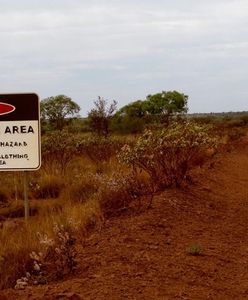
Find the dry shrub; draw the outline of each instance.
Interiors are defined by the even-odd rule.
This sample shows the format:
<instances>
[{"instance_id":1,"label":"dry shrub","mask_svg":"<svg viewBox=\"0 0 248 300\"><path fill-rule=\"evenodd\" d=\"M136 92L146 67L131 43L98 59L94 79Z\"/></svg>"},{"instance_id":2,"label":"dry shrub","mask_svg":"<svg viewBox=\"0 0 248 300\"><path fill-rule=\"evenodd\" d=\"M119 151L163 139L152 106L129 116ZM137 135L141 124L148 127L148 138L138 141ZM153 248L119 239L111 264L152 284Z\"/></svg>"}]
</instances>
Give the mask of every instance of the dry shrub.
<instances>
[{"instance_id":1,"label":"dry shrub","mask_svg":"<svg viewBox=\"0 0 248 300\"><path fill-rule=\"evenodd\" d=\"M79 203L72 203L68 202L66 208L64 212L64 216L68 221L71 228L75 231L79 241L84 241L85 238L91 231L101 227L104 221L104 218L98 200L94 198L92 198L83 204Z\"/></svg>"},{"instance_id":2,"label":"dry shrub","mask_svg":"<svg viewBox=\"0 0 248 300\"><path fill-rule=\"evenodd\" d=\"M119 155L120 161L126 163L134 168L144 170L149 175L157 190L160 190L173 185L180 186L194 165L194 159L201 156L209 148L213 147L216 143L216 139L212 138L209 133L210 128L208 126L200 125L191 122L181 123L174 122L165 129L153 131L148 130L139 138L134 146L125 145Z\"/></svg>"},{"instance_id":3,"label":"dry shrub","mask_svg":"<svg viewBox=\"0 0 248 300\"><path fill-rule=\"evenodd\" d=\"M19 225L17 229L13 232L12 228L5 228L0 231L0 240L1 244L0 253L0 289L6 288L14 286L16 279L17 279L26 274L26 264L29 259L29 254L31 249L37 249L38 244L35 240L33 235L30 235L30 232L26 229L24 225Z\"/></svg>"},{"instance_id":4,"label":"dry shrub","mask_svg":"<svg viewBox=\"0 0 248 300\"><path fill-rule=\"evenodd\" d=\"M112 157L116 155L119 150L120 150L124 143L124 139L113 137L90 136L80 141L77 148L80 154L83 155L87 156L90 160L96 164L98 164L104 162L108 162L111 158Z\"/></svg>"},{"instance_id":5,"label":"dry shrub","mask_svg":"<svg viewBox=\"0 0 248 300\"><path fill-rule=\"evenodd\" d=\"M247 129L247 125L248 115L243 115L245 116L231 118L229 119L225 119L220 122L215 124L214 130L219 137L223 139L224 137L226 140L226 142L230 142L239 140L240 139L246 135Z\"/></svg>"},{"instance_id":6,"label":"dry shrub","mask_svg":"<svg viewBox=\"0 0 248 300\"><path fill-rule=\"evenodd\" d=\"M21 173L22 172L1 172L0 175L1 186L0 193L0 205L5 203L11 200L12 199L22 199L23 197L23 177Z\"/></svg>"},{"instance_id":7,"label":"dry shrub","mask_svg":"<svg viewBox=\"0 0 248 300\"><path fill-rule=\"evenodd\" d=\"M37 199L57 198L58 198L63 187L64 186L62 181L60 177L52 175L48 175L43 177L42 177L37 181L39 182L30 182L30 185L33 197Z\"/></svg>"},{"instance_id":8,"label":"dry shrub","mask_svg":"<svg viewBox=\"0 0 248 300\"><path fill-rule=\"evenodd\" d=\"M238 127L234 127L227 130L227 132L228 141L230 141L230 142L239 140L243 137L246 136L246 130L244 128Z\"/></svg>"},{"instance_id":9,"label":"dry shrub","mask_svg":"<svg viewBox=\"0 0 248 300\"><path fill-rule=\"evenodd\" d=\"M126 187L126 183L125 178L121 178L114 176L110 178L105 178L100 188L97 196L100 204L101 210L103 211L104 215L108 217L120 213L120 211L128 207L129 203L131 199L129 195L128 190Z\"/></svg>"},{"instance_id":10,"label":"dry shrub","mask_svg":"<svg viewBox=\"0 0 248 300\"><path fill-rule=\"evenodd\" d=\"M77 153L77 149L78 141L77 136L71 134L65 130L60 131L55 131L45 135L42 139L42 167L44 171L48 174L55 174L64 175L70 162L76 157Z\"/></svg>"},{"instance_id":11,"label":"dry shrub","mask_svg":"<svg viewBox=\"0 0 248 300\"><path fill-rule=\"evenodd\" d=\"M0 194L0 206L5 205L7 204L10 198L9 193L6 189L7 188L1 187Z\"/></svg>"},{"instance_id":12,"label":"dry shrub","mask_svg":"<svg viewBox=\"0 0 248 300\"><path fill-rule=\"evenodd\" d=\"M88 173L84 174L79 174L67 188L64 194L64 198L68 199L71 202L76 203L78 202L83 203L90 199L98 190L100 183L100 176L96 174L97 175L95 175L91 173Z\"/></svg>"},{"instance_id":13,"label":"dry shrub","mask_svg":"<svg viewBox=\"0 0 248 300\"><path fill-rule=\"evenodd\" d=\"M9 205L5 207L0 210L0 214L5 217L8 218L17 218L24 217L24 202L21 200L15 201L17 200L13 200L7 204ZM30 208L30 215L33 216L37 214L38 212L38 205L32 205Z\"/></svg>"},{"instance_id":14,"label":"dry shrub","mask_svg":"<svg viewBox=\"0 0 248 300\"><path fill-rule=\"evenodd\" d=\"M243 122L244 126L247 126L248 124L248 115L243 115L241 118L241 119Z\"/></svg>"},{"instance_id":15,"label":"dry shrub","mask_svg":"<svg viewBox=\"0 0 248 300\"><path fill-rule=\"evenodd\" d=\"M38 209L38 214L39 216L48 217L51 215L57 215L62 213L63 211L64 204L62 200L61 202L61 198L56 198L58 199L48 199L45 201L33 201L37 207ZM32 206L32 201L31 203L31 208Z\"/></svg>"},{"instance_id":16,"label":"dry shrub","mask_svg":"<svg viewBox=\"0 0 248 300\"><path fill-rule=\"evenodd\" d=\"M42 169L48 174L54 174L65 175L67 171L70 164L79 157L82 156L89 158L94 164L99 165L110 160L121 148L125 143L125 139L121 138L113 137L107 137L107 138L95 136L79 135L71 135L68 131L64 130L63 131L50 133L44 136L42 140Z\"/></svg>"},{"instance_id":17,"label":"dry shrub","mask_svg":"<svg viewBox=\"0 0 248 300\"><path fill-rule=\"evenodd\" d=\"M58 274L66 275L74 270L76 259L76 240L83 240L87 232L87 228L95 227L103 221L98 202L95 199L83 204L72 205L69 203L63 205L63 211L39 216L34 219L30 219L28 223L21 222L15 229L8 227L0 230L0 289L14 287L16 280L22 277L29 271L32 275L32 280L39 283L48 281L57 278ZM37 266L34 268L35 261L35 256L29 254L36 253L40 258L38 264L40 264L40 270ZM56 223L59 230L54 230Z\"/></svg>"},{"instance_id":18,"label":"dry shrub","mask_svg":"<svg viewBox=\"0 0 248 300\"><path fill-rule=\"evenodd\" d=\"M112 173L110 177L103 177L101 185L97 195L98 200L102 211L105 216L108 217L120 214L122 211L127 209L134 200L138 200L144 196L151 195L153 192L153 186L146 180L139 178L136 174L132 172L124 173L120 171Z\"/></svg>"},{"instance_id":19,"label":"dry shrub","mask_svg":"<svg viewBox=\"0 0 248 300\"><path fill-rule=\"evenodd\" d=\"M75 246L76 242L76 239L70 226L65 226L61 224L54 223L53 228L53 235L49 238L47 234L38 233L37 237L38 237L40 245L42 246L42 252L37 253L33 250L30 256L32 263L30 266L29 273L34 276L32 280L39 281L41 278L43 282L47 282L49 280L57 278L62 278L66 275L71 273L75 271L77 263L76 259L77 253Z\"/></svg>"}]
</instances>

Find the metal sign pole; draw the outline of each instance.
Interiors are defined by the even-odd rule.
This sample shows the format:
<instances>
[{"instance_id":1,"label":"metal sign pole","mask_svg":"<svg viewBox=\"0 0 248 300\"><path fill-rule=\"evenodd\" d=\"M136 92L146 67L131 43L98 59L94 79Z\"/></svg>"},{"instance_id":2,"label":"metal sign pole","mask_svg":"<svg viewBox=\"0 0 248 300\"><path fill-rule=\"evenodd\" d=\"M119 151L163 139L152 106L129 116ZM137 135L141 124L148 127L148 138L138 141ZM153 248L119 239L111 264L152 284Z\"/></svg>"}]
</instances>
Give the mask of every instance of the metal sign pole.
<instances>
[{"instance_id":1,"label":"metal sign pole","mask_svg":"<svg viewBox=\"0 0 248 300\"><path fill-rule=\"evenodd\" d=\"M17 175L19 174L14 174L14 182L15 196L15 200L17 204L18 199L18 195L17 184L18 180L17 182Z\"/></svg>"},{"instance_id":2,"label":"metal sign pole","mask_svg":"<svg viewBox=\"0 0 248 300\"><path fill-rule=\"evenodd\" d=\"M27 171L23 171L23 176L24 192L24 203L25 217L25 221L27 221L29 217L29 209L28 192L28 178Z\"/></svg>"}]
</instances>

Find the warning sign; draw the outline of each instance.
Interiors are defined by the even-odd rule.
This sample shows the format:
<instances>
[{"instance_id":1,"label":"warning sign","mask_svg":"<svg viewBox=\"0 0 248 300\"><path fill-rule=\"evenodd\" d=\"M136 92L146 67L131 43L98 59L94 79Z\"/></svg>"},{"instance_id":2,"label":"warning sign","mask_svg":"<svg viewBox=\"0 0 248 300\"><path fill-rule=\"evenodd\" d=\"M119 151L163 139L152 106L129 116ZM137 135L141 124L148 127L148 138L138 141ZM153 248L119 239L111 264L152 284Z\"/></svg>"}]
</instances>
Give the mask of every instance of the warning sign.
<instances>
[{"instance_id":1,"label":"warning sign","mask_svg":"<svg viewBox=\"0 0 248 300\"><path fill-rule=\"evenodd\" d=\"M40 130L40 121L39 100L37 94L0 94L0 171L29 170L35 170L39 168L41 163Z\"/></svg>"}]
</instances>

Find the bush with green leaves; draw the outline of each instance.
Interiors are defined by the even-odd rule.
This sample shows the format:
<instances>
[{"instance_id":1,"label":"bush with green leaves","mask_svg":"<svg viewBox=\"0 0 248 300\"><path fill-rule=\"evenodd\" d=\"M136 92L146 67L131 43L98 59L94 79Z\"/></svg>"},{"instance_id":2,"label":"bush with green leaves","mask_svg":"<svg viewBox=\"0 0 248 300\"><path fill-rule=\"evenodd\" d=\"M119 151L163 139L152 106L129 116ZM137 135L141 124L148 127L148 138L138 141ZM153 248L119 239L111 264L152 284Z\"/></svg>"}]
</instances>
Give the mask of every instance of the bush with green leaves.
<instances>
[{"instance_id":1,"label":"bush with green leaves","mask_svg":"<svg viewBox=\"0 0 248 300\"><path fill-rule=\"evenodd\" d=\"M198 256L202 254L203 250L202 246L199 244L194 244L190 245L187 249L187 251L190 255L194 256Z\"/></svg>"},{"instance_id":2,"label":"bush with green leaves","mask_svg":"<svg viewBox=\"0 0 248 300\"><path fill-rule=\"evenodd\" d=\"M155 131L147 130L145 132L137 141L134 146L126 145L124 146L118 156L120 161L126 163L136 169L142 170L148 173L157 190L160 190L170 186L180 186L200 156L204 156L206 150L216 145L216 139L210 135L210 127L205 125L200 125L190 122L186 122L180 123L174 122L164 129Z\"/></svg>"}]
</instances>

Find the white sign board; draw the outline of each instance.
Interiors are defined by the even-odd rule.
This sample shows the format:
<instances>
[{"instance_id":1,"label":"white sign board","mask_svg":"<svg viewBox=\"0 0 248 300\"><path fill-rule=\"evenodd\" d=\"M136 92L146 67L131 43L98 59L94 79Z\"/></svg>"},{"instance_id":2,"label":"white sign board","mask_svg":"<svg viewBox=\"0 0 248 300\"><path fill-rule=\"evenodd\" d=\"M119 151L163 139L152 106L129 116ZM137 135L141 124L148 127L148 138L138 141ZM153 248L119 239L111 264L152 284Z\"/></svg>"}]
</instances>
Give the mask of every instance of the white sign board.
<instances>
[{"instance_id":1,"label":"white sign board","mask_svg":"<svg viewBox=\"0 0 248 300\"><path fill-rule=\"evenodd\" d=\"M40 130L40 119L39 100L37 94L0 94L0 171L5 171L36 170L40 167L41 161Z\"/></svg>"}]
</instances>

